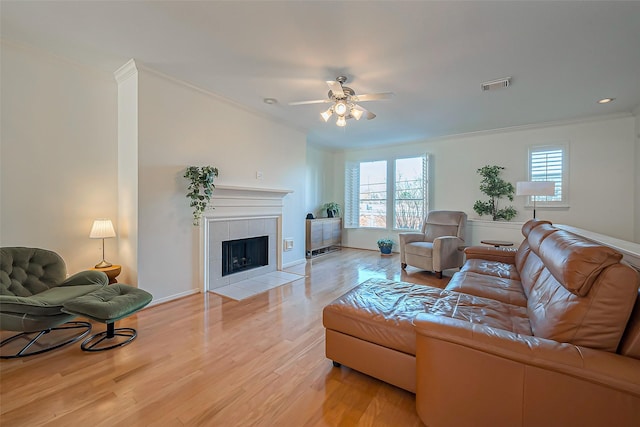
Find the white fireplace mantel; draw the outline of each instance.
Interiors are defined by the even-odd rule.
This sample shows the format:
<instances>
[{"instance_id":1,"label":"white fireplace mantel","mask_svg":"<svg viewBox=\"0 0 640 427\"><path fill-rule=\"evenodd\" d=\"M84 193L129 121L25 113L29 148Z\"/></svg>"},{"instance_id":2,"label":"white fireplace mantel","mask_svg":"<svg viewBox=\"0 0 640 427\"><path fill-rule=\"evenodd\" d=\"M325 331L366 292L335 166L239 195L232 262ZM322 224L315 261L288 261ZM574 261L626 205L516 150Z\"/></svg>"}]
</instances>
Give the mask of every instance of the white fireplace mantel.
<instances>
[{"instance_id":1,"label":"white fireplace mantel","mask_svg":"<svg viewBox=\"0 0 640 427\"><path fill-rule=\"evenodd\" d=\"M226 218L231 217L265 215L282 215L283 200L286 195L293 192L293 190L285 189L231 186L221 185L216 185L211 200L204 213L204 216L214 218L221 217Z\"/></svg>"},{"instance_id":2,"label":"white fireplace mantel","mask_svg":"<svg viewBox=\"0 0 640 427\"><path fill-rule=\"evenodd\" d=\"M282 222L284 197L294 191L286 189L247 187L216 185L209 204L203 213L201 236L201 260L200 277L202 289L208 290L231 283L235 280L242 280L247 274L252 275L260 274L264 271L277 270L282 270ZM221 277L221 242L225 240L254 237L268 233L270 237L269 248L269 265L253 270L248 273L239 273L229 276Z\"/></svg>"}]
</instances>

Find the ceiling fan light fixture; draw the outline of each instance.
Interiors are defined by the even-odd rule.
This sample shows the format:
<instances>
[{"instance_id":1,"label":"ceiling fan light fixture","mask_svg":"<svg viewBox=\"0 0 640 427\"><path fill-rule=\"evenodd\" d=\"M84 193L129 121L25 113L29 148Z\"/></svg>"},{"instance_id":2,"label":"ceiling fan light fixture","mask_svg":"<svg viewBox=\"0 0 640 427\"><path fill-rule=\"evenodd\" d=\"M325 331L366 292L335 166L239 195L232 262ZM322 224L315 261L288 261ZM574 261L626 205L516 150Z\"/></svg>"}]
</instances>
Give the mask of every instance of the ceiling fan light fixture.
<instances>
[{"instance_id":1,"label":"ceiling fan light fixture","mask_svg":"<svg viewBox=\"0 0 640 427\"><path fill-rule=\"evenodd\" d=\"M352 108L350 112L351 116L355 118L357 120L361 120L359 119L363 116L364 112L355 108Z\"/></svg>"},{"instance_id":2,"label":"ceiling fan light fixture","mask_svg":"<svg viewBox=\"0 0 640 427\"><path fill-rule=\"evenodd\" d=\"M325 111L321 113L321 116L326 123L332 115L333 113L333 107L331 107Z\"/></svg>"},{"instance_id":3,"label":"ceiling fan light fixture","mask_svg":"<svg viewBox=\"0 0 640 427\"><path fill-rule=\"evenodd\" d=\"M347 113L348 109L346 103L343 101L339 101L335 103L334 109L335 113L339 115L339 116L343 116Z\"/></svg>"},{"instance_id":4,"label":"ceiling fan light fixture","mask_svg":"<svg viewBox=\"0 0 640 427\"><path fill-rule=\"evenodd\" d=\"M346 120L344 116L339 116L336 122L336 125L340 127L342 127L346 126Z\"/></svg>"}]
</instances>

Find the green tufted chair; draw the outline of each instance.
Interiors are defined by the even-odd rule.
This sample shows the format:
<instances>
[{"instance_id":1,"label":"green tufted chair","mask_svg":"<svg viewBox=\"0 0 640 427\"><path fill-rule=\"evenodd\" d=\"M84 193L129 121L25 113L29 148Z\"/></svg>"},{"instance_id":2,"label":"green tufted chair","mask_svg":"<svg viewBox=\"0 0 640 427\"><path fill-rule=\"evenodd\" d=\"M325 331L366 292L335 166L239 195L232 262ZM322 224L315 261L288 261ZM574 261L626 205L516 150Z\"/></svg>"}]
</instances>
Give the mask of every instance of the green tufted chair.
<instances>
[{"instance_id":1,"label":"green tufted chair","mask_svg":"<svg viewBox=\"0 0 640 427\"><path fill-rule=\"evenodd\" d=\"M81 339L91 331L91 325L87 322L71 322L75 315L62 312L62 305L69 300L101 288L108 284L108 277L102 271L84 271L66 278L66 266L62 258L54 252L43 249L20 247L2 247L0 251L0 330L20 332L0 342L1 358L5 359L32 355L46 352Z\"/></svg>"}]
</instances>

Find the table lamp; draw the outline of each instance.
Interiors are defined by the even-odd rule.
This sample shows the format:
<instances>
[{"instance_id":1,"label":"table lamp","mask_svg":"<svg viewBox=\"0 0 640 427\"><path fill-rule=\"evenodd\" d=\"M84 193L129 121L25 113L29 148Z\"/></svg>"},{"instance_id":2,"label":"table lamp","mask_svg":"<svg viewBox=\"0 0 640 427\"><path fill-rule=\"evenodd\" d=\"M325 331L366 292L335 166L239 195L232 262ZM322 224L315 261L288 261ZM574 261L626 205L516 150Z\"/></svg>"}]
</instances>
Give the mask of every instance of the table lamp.
<instances>
[{"instance_id":1,"label":"table lamp","mask_svg":"<svg viewBox=\"0 0 640 427\"><path fill-rule=\"evenodd\" d=\"M98 219L94 220L92 228L89 237L93 239L94 238L98 238L102 239L102 261L95 266L95 268L105 268L110 267L113 265L105 260L104 251L104 238L111 238L116 236L116 234L111 220L103 218Z\"/></svg>"},{"instance_id":2,"label":"table lamp","mask_svg":"<svg viewBox=\"0 0 640 427\"><path fill-rule=\"evenodd\" d=\"M533 218L536 219L536 196L551 196L555 195L555 182L551 181L529 181L525 182L516 182L516 196L531 196L533 203Z\"/></svg>"}]
</instances>

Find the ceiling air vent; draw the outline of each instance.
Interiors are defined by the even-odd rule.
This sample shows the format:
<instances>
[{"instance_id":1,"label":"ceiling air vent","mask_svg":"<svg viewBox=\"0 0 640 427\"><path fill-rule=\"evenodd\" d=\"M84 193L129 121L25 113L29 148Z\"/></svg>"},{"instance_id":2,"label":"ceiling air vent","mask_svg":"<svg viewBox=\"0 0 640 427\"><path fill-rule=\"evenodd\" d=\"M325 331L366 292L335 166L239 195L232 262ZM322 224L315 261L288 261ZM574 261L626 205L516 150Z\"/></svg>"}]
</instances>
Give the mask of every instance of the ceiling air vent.
<instances>
[{"instance_id":1,"label":"ceiling air vent","mask_svg":"<svg viewBox=\"0 0 640 427\"><path fill-rule=\"evenodd\" d=\"M509 86L510 86L511 81L511 77L506 77L508 78L504 78L486 82L482 83L481 87L483 91L496 90L496 89L505 88Z\"/></svg>"}]
</instances>

